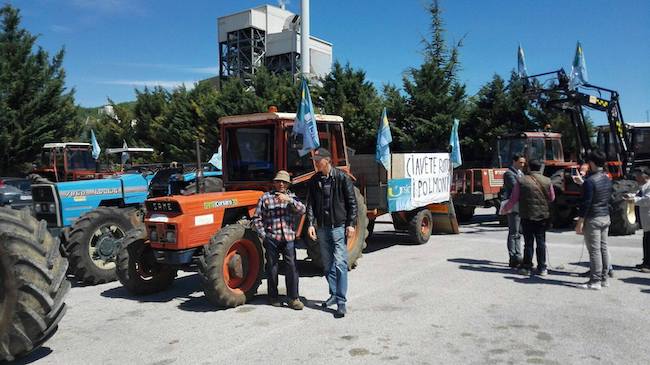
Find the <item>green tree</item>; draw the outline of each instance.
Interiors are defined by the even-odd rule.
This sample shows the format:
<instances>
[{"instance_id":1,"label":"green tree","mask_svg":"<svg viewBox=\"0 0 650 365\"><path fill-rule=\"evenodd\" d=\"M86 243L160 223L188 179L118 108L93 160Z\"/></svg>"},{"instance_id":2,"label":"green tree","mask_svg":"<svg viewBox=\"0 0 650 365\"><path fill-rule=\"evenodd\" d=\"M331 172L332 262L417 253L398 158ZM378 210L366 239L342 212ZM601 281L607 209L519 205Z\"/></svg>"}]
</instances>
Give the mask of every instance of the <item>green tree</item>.
<instances>
[{"instance_id":1,"label":"green tree","mask_svg":"<svg viewBox=\"0 0 650 365\"><path fill-rule=\"evenodd\" d=\"M62 141L76 115L76 108L74 104L74 90L67 91L65 87L65 72L63 68L64 49L59 50L51 59L46 51L36 45L37 37L20 27L20 11L6 4L0 10L1 25L0 32L0 173L11 173L26 172L28 165L40 152L42 145L47 142Z\"/></svg>"},{"instance_id":2,"label":"green tree","mask_svg":"<svg viewBox=\"0 0 650 365\"><path fill-rule=\"evenodd\" d=\"M427 8L431 17L431 27L432 37L430 41L425 39L424 62L420 67L407 70L403 80L403 87L406 94L407 113L405 119L396 121L396 127L402 131L395 142L396 149L407 150L447 150L449 133L454 119L460 119L464 110L465 98L465 86L457 80L460 67L458 56L462 41L450 47L445 44L442 12L437 1L433 1Z\"/></svg>"},{"instance_id":3,"label":"green tree","mask_svg":"<svg viewBox=\"0 0 650 365\"><path fill-rule=\"evenodd\" d=\"M335 62L331 72L323 78L321 86L313 88L319 94L314 101L321 105L324 113L338 115L344 118L346 138L348 146L354 149L359 153L371 153L375 151L375 142L377 127L381 112L382 103L373 84L365 79L365 71L353 69L349 64L342 66L339 62Z\"/></svg>"}]
</instances>

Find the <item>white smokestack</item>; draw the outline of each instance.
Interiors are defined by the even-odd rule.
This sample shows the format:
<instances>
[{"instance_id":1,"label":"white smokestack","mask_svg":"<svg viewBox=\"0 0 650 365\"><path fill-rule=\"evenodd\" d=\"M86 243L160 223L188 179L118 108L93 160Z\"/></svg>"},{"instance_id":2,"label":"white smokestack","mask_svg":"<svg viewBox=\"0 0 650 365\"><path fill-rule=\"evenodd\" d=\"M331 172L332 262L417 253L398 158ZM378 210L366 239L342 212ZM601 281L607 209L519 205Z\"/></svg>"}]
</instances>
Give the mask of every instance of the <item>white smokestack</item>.
<instances>
[{"instance_id":1,"label":"white smokestack","mask_svg":"<svg viewBox=\"0 0 650 365\"><path fill-rule=\"evenodd\" d=\"M309 42L310 37L309 20L309 0L301 0L301 71L304 76L308 75L310 71L310 65Z\"/></svg>"}]
</instances>

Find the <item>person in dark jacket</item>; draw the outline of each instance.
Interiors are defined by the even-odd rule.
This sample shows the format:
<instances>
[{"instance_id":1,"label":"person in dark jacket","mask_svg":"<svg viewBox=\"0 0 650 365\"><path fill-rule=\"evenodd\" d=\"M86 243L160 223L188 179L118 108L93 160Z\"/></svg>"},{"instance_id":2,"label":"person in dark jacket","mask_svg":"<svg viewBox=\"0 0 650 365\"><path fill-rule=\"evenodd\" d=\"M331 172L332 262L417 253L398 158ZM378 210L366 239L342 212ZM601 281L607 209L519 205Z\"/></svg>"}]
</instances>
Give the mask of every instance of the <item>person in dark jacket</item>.
<instances>
[{"instance_id":1,"label":"person in dark jacket","mask_svg":"<svg viewBox=\"0 0 650 365\"><path fill-rule=\"evenodd\" d=\"M319 240L324 273L328 282L330 297L322 304L325 307L337 304L337 316L344 316L346 312L346 305L348 258L346 239L351 239L355 232L355 224L357 217L357 204L352 181L345 173L332 166L331 155L327 149L319 148L313 156L318 172L308 181L307 215L308 235L313 240Z\"/></svg>"},{"instance_id":2,"label":"person in dark jacket","mask_svg":"<svg viewBox=\"0 0 650 365\"><path fill-rule=\"evenodd\" d=\"M590 280L579 287L585 289L598 290L608 286L607 273L609 265L609 256L607 244L608 232L610 224L609 203L612 192L612 183L609 177L604 174L603 170L606 159L605 155L599 151L593 151L588 154L586 161L590 168L590 173L582 185L582 197L579 205L578 220L576 227L576 234L584 234L584 240L589 252L590 262Z\"/></svg>"},{"instance_id":3,"label":"person in dark jacket","mask_svg":"<svg viewBox=\"0 0 650 365\"><path fill-rule=\"evenodd\" d=\"M507 245L509 256L509 267L516 268L522 264L522 253L520 239L521 227L521 223L518 204L515 204L512 209L507 215L508 228ZM518 178L524 175L523 170L526 160L522 154L516 153L513 156L511 165L504 174L504 184L503 199L510 199Z\"/></svg>"},{"instance_id":4,"label":"person in dark jacket","mask_svg":"<svg viewBox=\"0 0 650 365\"><path fill-rule=\"evenodd\" d=\"M524 258L518 273L531 276L533 255L536 252L537 260L537 274L541 276L547 275L546 250L545 234L550 216L550 203L556 198L550 179L542 174L542 163L538 160L532 160L528 163L529 173L517 179L512 195L506 205L505 210L510 211L515 204L519 203L519 209L524 239ZM537 246L535 251L535 242Z\"/></svg>"}]
</instances>

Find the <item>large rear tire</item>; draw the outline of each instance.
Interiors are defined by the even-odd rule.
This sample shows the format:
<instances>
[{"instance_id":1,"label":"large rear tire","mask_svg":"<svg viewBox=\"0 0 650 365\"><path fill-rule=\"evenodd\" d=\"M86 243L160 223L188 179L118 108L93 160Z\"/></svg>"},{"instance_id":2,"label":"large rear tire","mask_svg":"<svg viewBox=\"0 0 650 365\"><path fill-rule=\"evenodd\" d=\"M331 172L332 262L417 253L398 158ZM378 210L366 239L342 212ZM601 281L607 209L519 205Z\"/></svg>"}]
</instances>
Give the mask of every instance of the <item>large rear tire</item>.
<instances>
[{"instance_id":1,"label":"large rear tire","mask_svg":"<svg viewBox=\"0 0 650 365\"><path fill-rule=\"evenodd\" d=\"M72 226L69 238L65 245L66 250L69 254L70 270L79 281L88 284L100 284L116 280L116 257L121 241L129 230L140 224L137 215L137 210L114 207L100 207L81 216Z\"/></svg>"},{"instance_id":2,"label":"large rear tire","mask_svg":"<svg viewBox=\"0 0 650 365\"><path fill-rule=\"evenodd\" d=\"M244 304L254 296L261 283L264 264L263 248L258 235L252 229L248 227L248 223L235 223L225 227L215 234L205 248L204 257L199 263L205 295L209 302L219 307L234 307Z\"/></svg>"},{"instance_id":3,"label":"large rear tire","mask_svg":"<svg viewBox=\"0 0 650 365\"><path fill-rule=\"evenodd\" d=\"M431 212L427 208L423 208L416 212L411 218L409 222L409 235L412 241L416 244L420 245L428 242L432 232L433 221Z\"/></svg>"},{"instance_id":4,"label":"large rear tire","mask_svg":"<svg viewBox=\"0 0 650 365\"><path fill-rule=\"evenodd\" d=\"M619 180L613 182L612 190L613 192L610 202L610 215L611 223L609 233L611 236L626 235L630 235L635 233L638 226L634 206L624 199L625 194L630 193L636 193L638 186L635 181L627 180Z\"/></svg>"},{"instance_id":5,"label":"large rear tire","mask_svg":"<svg viewBox=\"0 0 650 365\"><path fill-rule=\"evenodd\" d=\"M348 254L348 271L356 267L364 249L367 245L366 240L368 236L368 225L367 208L364 198L357 187L354 188L357 204L357 219L355 229L355 233L352 239L346 239ZM318 268L323 269L323 265L322 260L319 242L311 240L307 233L306 226L302 235L307 249L308 256Z\"/></svg>"},{"instance_id":6,"label":"large rear tire","mask_svg":"<svg viewBox=\"0 0 650 365\"><path fill-rule=\"evenodd\" d=\"M127 232L127 234L117 254L116 275L122 285L130 292L137 295L142 295L151 294L163 291L173 284L177 271L174 267L157 263L153 251L150 246L145 244L146 236L146 231L140 228L136 228Z\"/></svg>"},{"instance_id":7,"label":"large rear tire","mask_svg":"<svg viewBox=\"0 0 650 365\"><path fill-rule=\"evenodd\" d=\"M0 361L11 361L18 357L25 355L39 346L57 331L58 325L66 310L64 297L70 288L70 284L65 278L68 262L60 255L58 239L52 237L48 232L44 221L38 222L30 215L28 210L17 211L0 207Z\"/></svg>"}]
</instances>

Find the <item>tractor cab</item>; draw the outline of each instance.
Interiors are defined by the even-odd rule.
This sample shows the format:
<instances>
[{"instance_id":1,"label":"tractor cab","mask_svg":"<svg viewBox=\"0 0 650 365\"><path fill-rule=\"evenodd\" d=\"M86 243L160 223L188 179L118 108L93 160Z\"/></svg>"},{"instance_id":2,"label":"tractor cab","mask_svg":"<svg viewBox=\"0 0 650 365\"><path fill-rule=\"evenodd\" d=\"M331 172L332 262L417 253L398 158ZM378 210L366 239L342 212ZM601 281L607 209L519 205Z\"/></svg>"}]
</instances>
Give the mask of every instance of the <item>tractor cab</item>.
<instances>
[{"instance_id":1,"label":"tractor cab","mask_svg":"<svg viewBox=\"0 0 650 365\"><path fill-rule=\"evenodd\" d=\"M512 156L517 153L524 155L528 161L536 159L544 162L546 167L552 167L565 164L560 133L548 132L522 132L517 134L507 135L499 138L497 142L498 146L497 155L497 166L502 168L507 167L512 163Z\"/></svg>"},{"instance_id":2,"label":"tractor cab","mask_svg":"<svg viewBox=\"0 0 650 365\"><path fill-rule=\"evenodd\" d=\"M642 166L650 166L650 124L646 123L630 123L626 125L626 129L630 143L630 151L634 156L633 160L635 165ZM596 141L598 148L606 153L608 161L608 167L610 171L618 167L615 171L620 171L622 176L622 165L620 156L617 155L616 148L616 138L611 132L609 126L605 125L597 127L597 136Z\"/></svg>"},{"instance_id":3,"label":"tractor cab","mask_svg":"<svg viewBox=\"0 0 650 365\"><path fill-rule=\"evenodd\" d=\"M255 114L226 117L220 119L224 155L223 168L223 179L226 190L260 189L267 190L271 187L272 180L277 170L285 170L289 172L294 184L305 181L315 173L315 168L310 154L301 157L298 152L302 147L302 135L292 135L295 114L291 113L268 112ZM349 172L342 117L325 115L316 115L320 146L332 151L332 164Z\"/></svg>"},{"instance_id":4,"label":"tractor cab","mask_svg":"<svg viewBox=\"0 0 650 365\"><path fill-rule=\"evenodd\" d=\"M67 142L65 143L48 143L43 146L40 158L36 163L36 167L32 172L50 180L59 182L62 181L87 180L96 178L97 163L92 156L92 147L89 143L73 142Z\"/></svg>"}]
</instances>

